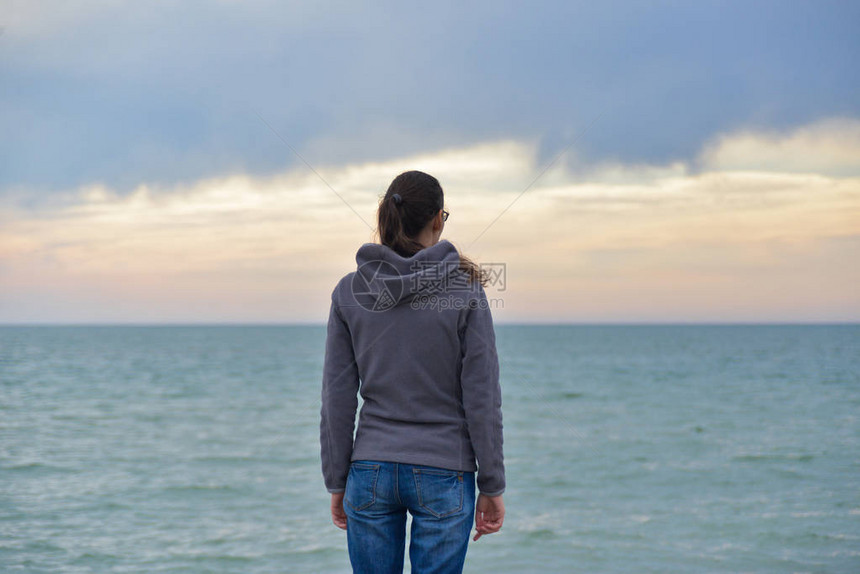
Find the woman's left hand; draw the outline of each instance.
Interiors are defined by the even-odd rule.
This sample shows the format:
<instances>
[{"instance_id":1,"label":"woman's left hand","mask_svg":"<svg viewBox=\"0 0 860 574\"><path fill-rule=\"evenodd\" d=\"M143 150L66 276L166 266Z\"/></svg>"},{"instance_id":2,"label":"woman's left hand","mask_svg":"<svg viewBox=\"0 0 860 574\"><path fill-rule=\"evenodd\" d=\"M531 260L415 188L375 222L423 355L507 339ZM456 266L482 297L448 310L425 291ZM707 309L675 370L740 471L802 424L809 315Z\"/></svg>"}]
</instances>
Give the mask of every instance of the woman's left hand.
<instances>
[{"instance_id":1,"label":"woman's left hand","mask_svg":"<svg viewBox=\"0 0 860 574\"><path fill-rule=\"evenodd\" d=\"M347 517L343 507L344 493L331 493L331 510L332 520L335 525L343 530L347 530Z\"/></svg>"}]
</instances>

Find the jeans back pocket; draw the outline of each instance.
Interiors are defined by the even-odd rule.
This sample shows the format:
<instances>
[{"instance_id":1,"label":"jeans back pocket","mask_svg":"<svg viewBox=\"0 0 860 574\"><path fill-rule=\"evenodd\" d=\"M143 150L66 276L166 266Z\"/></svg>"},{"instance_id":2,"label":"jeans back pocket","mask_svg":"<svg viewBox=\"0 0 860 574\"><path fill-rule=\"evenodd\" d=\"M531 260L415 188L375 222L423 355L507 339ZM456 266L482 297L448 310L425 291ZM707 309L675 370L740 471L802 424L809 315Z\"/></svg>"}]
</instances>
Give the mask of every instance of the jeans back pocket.
<instances>
[{"instance_id":1,"label":"jeans back pocket","mask_svg":"<svg viewBox=\"0 0 860 574\"><path fill-rule=\"evenodd\" d=\"M463 473L457 470L422 468L413 468L413 473L419 505L435 516L439 518L454 514L462 510L464 501L464 490Z\"/></svg>"},{"instance_id":2,"label":"jeans back pocket","mask_svg":"<svg viewBox=\"0 0 860 574\"><path fill-rule=\"evenodd\" d=\"M372 505L376 499L376 485L381 465L357 462L352 462L349 470L345 492L344 500L353 510L358 511L365 509Z\"/></svg>"}]
</instances>

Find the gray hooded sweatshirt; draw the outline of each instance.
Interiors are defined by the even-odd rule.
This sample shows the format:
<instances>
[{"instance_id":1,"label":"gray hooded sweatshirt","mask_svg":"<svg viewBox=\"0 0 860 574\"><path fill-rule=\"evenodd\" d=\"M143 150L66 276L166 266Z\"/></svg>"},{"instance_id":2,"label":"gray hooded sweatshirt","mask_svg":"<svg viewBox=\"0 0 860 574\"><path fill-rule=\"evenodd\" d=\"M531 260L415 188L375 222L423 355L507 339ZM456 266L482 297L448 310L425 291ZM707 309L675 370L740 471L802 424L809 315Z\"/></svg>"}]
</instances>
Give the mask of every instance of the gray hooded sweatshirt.
<instances>
[{"instance_id":1,"label":"gray hooded sweatshirt","mask_svg":"<svg viewBox=\"0 0 860 574\"><path fill-rule=\"evenodd\" d=\"M411 463L465 471L476 471L479 492L492 496L504 493L503 432L499 368L491 310L483 287L459 269L459 254L451 242L443 240L406 259L385 245L364 243L356 254L357 270L344 276L334 289L329 314L323 374L320 435L322 471L328 492L344 492L351 460L374 460ZM359 391L363 400L356 433L354 427Z\"/></svg>"}]
</instances>

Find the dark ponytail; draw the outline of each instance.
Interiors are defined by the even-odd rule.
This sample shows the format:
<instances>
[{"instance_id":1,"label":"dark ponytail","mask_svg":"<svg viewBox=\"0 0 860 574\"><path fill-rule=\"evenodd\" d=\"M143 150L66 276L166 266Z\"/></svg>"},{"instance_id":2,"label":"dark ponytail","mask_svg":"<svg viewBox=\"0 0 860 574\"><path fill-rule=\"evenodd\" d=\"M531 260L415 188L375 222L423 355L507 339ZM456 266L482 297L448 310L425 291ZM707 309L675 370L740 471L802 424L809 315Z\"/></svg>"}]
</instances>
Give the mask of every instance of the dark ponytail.
<instances>
[{"instance_id":1,"label":"dark ponytail","mask_svg":"<svg viewBox=\"0 0 860 574\"><path fill-rule=\"evenodd\" d=\"M380 201L377 216L378 224L377 231L380 243L389 247L403 257L410 257L425 247L415 239L444 206L443 190L437 179L431 175L418 171L407 171L397 176L392 182ZM464 271L471 281L477 281L486 287L489 277L487 273L466 256L460 254L460 269Z\"/></svg>"}]
</instances>

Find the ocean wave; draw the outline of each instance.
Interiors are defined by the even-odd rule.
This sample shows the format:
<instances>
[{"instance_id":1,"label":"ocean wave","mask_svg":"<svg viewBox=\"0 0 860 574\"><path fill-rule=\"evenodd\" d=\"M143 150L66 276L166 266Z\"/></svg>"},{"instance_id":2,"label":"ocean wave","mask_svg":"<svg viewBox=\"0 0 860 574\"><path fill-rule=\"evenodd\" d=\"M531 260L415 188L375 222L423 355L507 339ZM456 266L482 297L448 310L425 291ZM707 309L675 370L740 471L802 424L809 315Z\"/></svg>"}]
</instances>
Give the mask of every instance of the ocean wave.
<instances>
[{"instance_id":1,"label":"ocean wave","mask_svg":"<svg viewBox=\"0 0 860 574\"><path fill-rule=\"evenodd\" d=\"M788 454L766 453L762 453L760 454L753 454L737 455L731 458L733 461L740 462L761 462L780 461L803 462L813 461L815 455L809 454Z\"/></svg>"}]
</instances>

